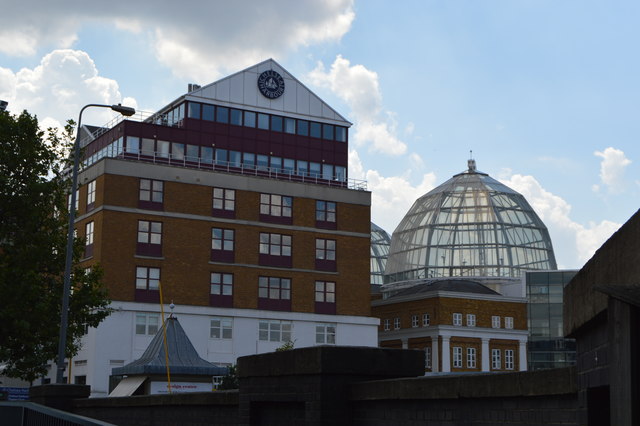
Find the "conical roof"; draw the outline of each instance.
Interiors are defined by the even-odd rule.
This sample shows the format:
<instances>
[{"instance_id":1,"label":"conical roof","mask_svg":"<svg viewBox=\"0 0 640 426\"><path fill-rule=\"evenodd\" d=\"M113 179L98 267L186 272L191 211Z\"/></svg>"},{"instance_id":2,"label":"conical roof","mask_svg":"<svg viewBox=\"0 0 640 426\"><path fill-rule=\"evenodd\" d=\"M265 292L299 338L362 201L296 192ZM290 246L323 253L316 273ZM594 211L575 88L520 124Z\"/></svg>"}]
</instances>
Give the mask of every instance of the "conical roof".
<instances>
[{"instance_id":1,"label":"conical roof","mask_svg":"<svg viewBox=\"0 0 640 426\"><path fill-rule=\"evenodd\" d=\"M200 357L175 316L170 316L154 337L142 356L138 359L122 367L112 368L112 375L133 375L166 374L166 359L164 347L164 329L166 329L166 336L169 365L171 374L212 376L226 374L227 368L214 365Z\"/></svg>"},{"instance_id":2,"label":"conical roof","mask_svg":"<svg viewBox=\"0 0 640 426\"><path fill-rule=\"evenodd\" d=\"M389 255L385 271L385 283L422 278L459 277L519 277L522 270L548 270L557 268L552 245L547 228L522 195L476 169L474 160L469 160L467 170L454 176L416 201L393 233Z\"/></svg>"}]
</instances>

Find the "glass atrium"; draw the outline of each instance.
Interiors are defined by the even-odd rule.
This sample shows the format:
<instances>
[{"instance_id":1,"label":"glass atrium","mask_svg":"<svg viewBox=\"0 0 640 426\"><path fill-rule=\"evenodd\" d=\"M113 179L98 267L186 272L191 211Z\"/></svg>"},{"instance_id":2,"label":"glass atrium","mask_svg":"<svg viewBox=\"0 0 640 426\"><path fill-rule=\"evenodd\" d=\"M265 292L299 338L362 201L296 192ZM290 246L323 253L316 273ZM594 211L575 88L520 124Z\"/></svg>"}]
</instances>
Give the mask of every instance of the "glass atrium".
<instances>
[{"instance_id":1,"label":"glass atrium","mask_svg":"<svg viewBox=\"0 0 640 426\"><path fill-rule=\"evenodd\" d=\"M385 283L424 278L459 277L495 277L518 278L524 270L552 270L557 268L551 241L546 227L523 196L484 173L476 170L474 159L469 161L467 171L458 174L417 200L405 216L394 232L385 272Z\"/></svg>"},{"instance_id":2,"label":"glass atrium","mask_svg":"<svg viewBox=\"0 0 640 426\"><path fill-rule=\"evenodd\" d=\"M388 255L391 239L387 232L372 222L371 225L371 249L370 268L371 274L370 281L371 285L383 285L383 276Z\"/></svg>"}]
</instances>

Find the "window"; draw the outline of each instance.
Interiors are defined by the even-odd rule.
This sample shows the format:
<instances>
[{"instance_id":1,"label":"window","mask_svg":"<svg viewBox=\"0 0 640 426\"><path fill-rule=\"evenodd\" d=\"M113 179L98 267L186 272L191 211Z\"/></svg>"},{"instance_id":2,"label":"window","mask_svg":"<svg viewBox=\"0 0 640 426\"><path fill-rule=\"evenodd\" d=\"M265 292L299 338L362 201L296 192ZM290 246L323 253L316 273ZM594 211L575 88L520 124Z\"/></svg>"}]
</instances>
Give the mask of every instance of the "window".
<instances>
[{"instance_id":1,"label":"window","mask_svg":"<svg viewBox=\"0 0 640 426\"><path fill-rule=\"evenodd\" d=\"M237 109L231 109L230 112L230 123L233 125L241 126L242 124L242 111Z\"/></svg>"},{"instance_id":2,"label":"window","mask_svg":"<svg viewBox=\"0 0 640 426\"><path fill-rule=\"evenodd\" d=\"M468 349L467 347L467 368L476 368L476 348L469 347Z\"/></svg>"},{"instance_id":3,"label":"window","mask_svg":"<svg viewBox=\"0 0 640 426\"><path fill-rule=\"evenodd\" d=\"M330 323L316 323L316 344L335 344L336 330L336 324Z\"/></svg>"},{"instance_id":4,"label":"window","mask_svg":"<svg viewBox=\"0 0 640 426\"><path fill-rule=\"evenodd\" d=\"M321 124L319 123L314 122L310 122L310 136L314 138L321 138Z\"/></svg>"},{"instance_id":5,"label":"window","mask_svg":"<svg viewBox=\"0 0 640 426\"><path fill-rule=\"evenodd\" d=\"M76 190L75 195L75 201L74 206L75 204L75 210L77 211L79 207L79 190ZM71 210L72 194L69 194L68 197L67 207L69 212Z\"/></svg>"},{"instance_id":6,"label":"window","mask_svg":"<svg viewBox=\"0 0 640 426\"><path fill-rule=\"evenodd\" d=\"M96 189L96 181L94 180L90 182L89 182L87 186L87 209L89 209L93 208L94 203L95 203Z\"/></svg>"},{"instance_id":7,"label":"window","mask_svg":"<svg viewBox=\"0 0 640 426\"><path fill-rule=\"evenodd\" d=\"M230 108L217 106L216 109L216 121L222 123L228 123L229 119L229 109Z\"/></svg>"},{"instance_id":8,"label":"window","mask_svg":"<svg viewBox=\"0 0 640 426\"><path fill-rule=\"evenodd\" d=\"M256 112L244 111L244 126L247 127L256 127Z\"/></svg>"},{"instance_id":9,"label":"window","mask_svg":"<svg viewBox=\"0 0 640 426\"><path fill-rule=\"evenodd\" d=\"M208 121L214 121L214 117L215 109L214 105L204 104L202 106L202 119Z\"/></svg>"},{"instance_id":10,"label":"window","mask_svg":"<svg viewBox=\"0 0 640 426\"><path fill-rule=\"evenodd\" d=\"M399 330L401 326L400 318L399 317L395 317L397 318L394 318L394 330Z\"/></svg>"},{"instance_id":11,"label":"window","mask_svg":"<svg viewBox=\"0 0 640 426\"><path fill-rule=\"evenodd\" d=\"M456 368L462 368L462 347L453 347L453 367Z\"/></svg>"},{"instance_id":12,"label":"window","mask_svg":"<svg viewBox=\"0 0 640 426\"><path fill-rule=\"evenodd\" d=\"M456 326L462 326L462 314L460 313L453 313L453 325Z\"/></svg>"},{"instance_id":13,"label":"window","mask_svg":"<svg viewBox=\"0 0 640 426\"><path fill-rule=\"evenodd\" d=\"M261 129L268 130L269 128L269 115L267 114L258 113L258 128Z\"/></svg>"},{"instance_id":14,"label":"window","mask_svg":"<svg viewBox=\"0 0 640 426\"><path fill-rule=\"evenodd\" d=\"M333 130L334 126L329 124L323 124L323 139L328 140L333 140L334 138L334 132Z\"/></svg>"},{"instance_id":15,"label":"window","mask_svg":"<svg viewBox=\"0 0 640 426\"><path fill-rule=\"evenodd\" d=\"M159 286L160 278L160 269L152 267L136 267L136 289L143 290L158 290Z\"/></svg>"},{"instance_id":16,"label":"window","mask_svg":"<svg viewBox=\"0 0 640 426\"><path fill-rule=\"evenodd\" d=\"M309 122L304 120L297 120L297 134L303 136L308 136L309 128Z\"/></svg>"},{"instance_id":17,"label":"window","mask_svg":"<svg viewBox=\"0 0 640 426\"><path fill-rule=\"evenodd\" d=\"M335 140L339 142L346 142L346 137L347 131L346 133L346 128L337 126L335 128Z\"/></svg>"},{"instance_id":18,"label":"window","mask_svg":"<svg viewBox=\"0 0 640 426\"><path fill-rule=\"evenodd\" d=\"M505 317L504 321L506 330L507 329L513 329L513 317Z\"/></svg>"},{"instance_id":19,"label":"window","mask_svg":"<svg viewBox=\"0 0 640 426\"><path fill-rule=\"evenodd\" d=\"M273 115L275 116L271 116L271 130L274 131L282 132L283 128L283 122L282 117Z\"/></svg>"},{"instance_id":20,"label":"window","mask_svg":"<svg viewBox=\"0 0 640 426\"><path fill-rule=\"evenodd\" d=\"M234 239L235 233L233 229L212 228L212 237L211 260L216 261L229 262L233 262L235 258L234 255Z\"/></svg>"},{"instance_id":21,"label":"window","mask_svg":"<svg viewBox=\"0 0 640 426\"><path fill-rule=\"evenodd\" d=\"M259 320L259 340L262 341L281 342L285 343L291 341L292 333L292 323L289 321L267 320Z\"/></svg>"},{"instance_id":22,"label":"window","mask_svg":"<svg viewBox=\"0 0 640 426\"><path fill-rule=\"evenodd\" d=\"M501 320L500 321L500 316L492 316L492 328L500 328Z\"/></svg>"},{"instance_id":23,"label":"window","mask_svg":"<svg viewBox=\"0 0 640 426\"><path fill-rule=\"evenodd\" d=\"M290 224L292 215L292 197L272 194L261 194L260 201L260 219L263 220L281 223L285 223Z\"/></svg>"},{"instance_id":24,"label":"window","mask_svg":"<svg viewBox=\"0 0 640 426\"><path fill-rule=\"evenodd\" d=\"M336 314L336 283L331 281L315 281L315 309L316 313L327 314Z\"/></svg>"},{"instance_id":25,"label":"window","mask_svg":"<svg viewBox=\"0 0 640 426\"><path fill-rule=\"evenodd\" d=\"M429 326L430 324L430 314L426 313L422 315L422 325L425 326Z\"/></svg>"},{"instance_id":26,"label":"window","mask_svg":"<svg viewBox=\"0 0 640 426\"><path fill-rule=\"evenodd\" d=\"M188 116L189 118L200 119L201 115L200 114L200 110L201 104L199 103L193 102L189 102L188 107Z\"/></svg>"},{"instance_id":27,"label":"window","mask_svg":"<svg viewBox=\"0 0 640 426\"><path fill-rule=\"evenodd\" d=\"M426 347L424 348L425 356L425 369L430 369L432 368L432 364L431 347Z\"/></svg>"},{"instance_id":28,"label":"window","mask_svg":"<svg viewBox=\"0 0 640 426\"><path fill-rule=\"evenodd\" d=\"M330 229L336 229L336 203L334 202L317 200L316 203L316 226L321 228Z\"/></svg>"},{"instance_id":29,"label":"window","mask_svg":"<svg viewBox=\"0 0 640 426\"><path fill-rule=\"evenodd\" d=\"M148 335L155 336L159 328L159 323L160 321L159 314L149 313L136 313L136 320L135 331L137 335Z\"/></svg>"},{"instance_id":30,"label":"window","mask_svg":"<svg viewBox=\"0 0 640 426\"><path fill-rule=\"evenodd\" d=\"M229 273L216 272L212 272L210 276L210 306L229 307L233 307L233 274Z\"/></svg>"},{"instance_id":31,"label":"window","mask_svg":"<svg viewBox=\"0 0 640 426\"><path fill-rule=\"evenodd\" d=\"M474 314L467 314L466 317L466 325L472 327L476 326L476 315Z\"/></svg>"},{"instance_id":32,"label":"window","mask_svg":"<svg viewBox=\"0 0 640 426\"><path fill-rule=\"evenodd\" d=\"M91 257L93 254L94 231L94 222L92 221L85 224L85 254L84 252L85 257Z\"/></svg>"},{"instance_id":33,"label":"window","mask_svg":"<svg viewBox=\"0 0 640 426\"><path fill-rule=\"evenodd\" d=\"M260 254L265 254L273 256L291 256L291 236L272 233L260 233L260 245L259 250Z\"/></svg>"},{"instance_id":34,"label":"window","mask_svg":"<svg viewBox=\"0 0 640 426\"><path fill-rule=\"evenodd\" d=\"M326 271L336 271L336 240L316 239L316 246L315 255L316 259L315 263L316 269Z\"/></svg>"},{"instance_id":35,"label":"window","mask_svg":"<svg viewBox=\"0 0 640 426\"><path fill-rule=\"evenodd\" d=\"M232 339L233 319L229 317L212 317L210 323L210 339Z\"/></svg>"},{"instance_id":36,"label":"window","mask_svg":"<svg viewBox=\"0 0 640 426\"><path fill-rule=\"evenodd\" d=\"M258 284L258 309L284 310L291 310L291 279L287 278L260 276Z\"/></svg>"},{"instance_id":37,"label":"window","mask_svg":"<svg viewBox=\"0 0 640 426\"><path fill-rule=\"evenodd\" d=\"M390 329L390 319L384 319L383 324L383 330L385 331L389 331Z\"/></svg>"},{"instance_id":38,"label":"window","mask_svg":"<svg viewBox=\"0 0 640 426\"><path fill-rule=\"evenodd\" d=\"M139 200L139 207L144 208L162 208L163 198L163 181L144 179L140 179Z\"/></svg>"},{"instance_id":39,"label":"window","mask_svg":"<svg viewBox=\"0 0 640 426\"><path fill-rule=\"evenodd\" d=\"M285 118L284 121L284 129L285 133L294 134L295 134L295 119L289 118Z\"/></svg>"},{"instance_id":40,"label":"window","mask_svg":"<svg viewBox=\"0 0 640 426\"><path fill-rule=\"evenodd\" d=\"M492 368L495 369L501 369L501 353L500 349L492 349Z\"/></svg>"},{"instance_id":41,"label":"window","mask_svg":"<svg viewBox=\"0 0 640 426\"><path fill-rule=\"evenodd\" d=\"M509 370L513 370L514 368L514 350L505 350L505 369Z\"/></svg>"},{"instance_id":42,"label":"window","mask_svg":"<svg viewBox=\"0 0 640 426\"><path fill-rule=\"evenodd\" d=\"M231 189L219 188L213 188L213 205L212 207L213 211L213 215L219 216L230 217L234 217L235 205L235 190Z\"/></svg>"},{"instance_id":43,"label":"window","mask_svg":"<svg viewBox=\"0 0 640 426\"><path fill-rule=\"evenodd\" d=\"M161 256L162 242L162 223L143 220L138 220L138 230L136 254L152 256Z\"/></svg>"},{"instance_id":44,"label":"window","mask_svg":"<svg viewBox=\"0 0 640 426\"><path fill-rule=\"evenodd\" d=\"M419 326L419 320L418 315L412 315L412 327L416 328L417 327Z\"/></svg>"}]
</instances>

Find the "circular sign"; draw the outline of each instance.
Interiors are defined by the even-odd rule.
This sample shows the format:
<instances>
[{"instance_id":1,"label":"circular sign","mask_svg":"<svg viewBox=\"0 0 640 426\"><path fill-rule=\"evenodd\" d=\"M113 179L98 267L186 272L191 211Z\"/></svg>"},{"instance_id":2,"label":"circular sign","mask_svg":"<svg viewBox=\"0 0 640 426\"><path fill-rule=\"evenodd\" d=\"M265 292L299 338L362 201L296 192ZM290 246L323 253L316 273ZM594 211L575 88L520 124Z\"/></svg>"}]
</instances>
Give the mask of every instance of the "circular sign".
<instances>
[{"instance_id":1,"label":"circular sign","mask_svg":"<svg viewBox=\"0 0 640 426\"><path fill-rule=\"evenodd\" d=\"M259 75L257 82L258 87L262 95L270 99L275 99L279 97L283 94L285 87L284 80L280 74L273 70L265 71Z\"/></svg>"}]
</instances>

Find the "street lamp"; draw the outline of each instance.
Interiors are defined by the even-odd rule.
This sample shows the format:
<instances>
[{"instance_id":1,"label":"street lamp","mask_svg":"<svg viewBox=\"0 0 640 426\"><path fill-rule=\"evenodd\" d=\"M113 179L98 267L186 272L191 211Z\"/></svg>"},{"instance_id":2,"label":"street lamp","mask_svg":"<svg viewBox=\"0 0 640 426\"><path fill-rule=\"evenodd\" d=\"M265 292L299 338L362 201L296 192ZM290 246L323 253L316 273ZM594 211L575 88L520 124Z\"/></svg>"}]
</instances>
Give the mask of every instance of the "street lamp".
<instances>
[{"instance_id":1,"label":"street lamp","mask_svg":"<svg viewBox=\"0 0 640 426\"><path fill-rule=\"evenodd\" d=\"M109 108L125 116L130 116L134 114L136 109L120 105L88 104L82 108L79 115L76 139L74 145L74 158L72 174L71 201L69 211L69 216L64 281L62 300L61 318L57 364L57 368L56 383L64 383L63 378L65 369L64 364L67 334L69 301L70 291L70 282L72 262L74 232L76 192L79 159L80 143L80 135L82 116L84 110L90 107L94 107Z\"/></svg>"}]
</instances>

